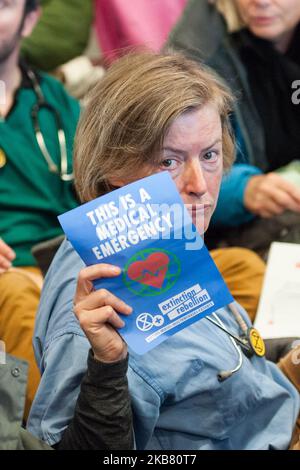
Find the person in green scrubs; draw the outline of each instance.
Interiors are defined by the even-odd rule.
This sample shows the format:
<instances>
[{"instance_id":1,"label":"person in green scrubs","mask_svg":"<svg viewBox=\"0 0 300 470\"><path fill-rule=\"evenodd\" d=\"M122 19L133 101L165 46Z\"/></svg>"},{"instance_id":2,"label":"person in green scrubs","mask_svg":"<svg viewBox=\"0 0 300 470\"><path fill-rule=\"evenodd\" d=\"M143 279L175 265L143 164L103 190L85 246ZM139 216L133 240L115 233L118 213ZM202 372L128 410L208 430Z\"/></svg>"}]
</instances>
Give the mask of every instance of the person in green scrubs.
<instances>
[{"instance_id":1,"label":"person in green scrubs","mask_svg":"<svg viewBox=\"0 0 300 470\"><path fill-rule=\"evenodd\" d=\"M32 340L35 316L39 300L43 277L31 252L34 245L60 235L62 231L57 219L58 215L75 207L77 202L71 178L72 170L72 145L80 111L78 102L69 96L59 82L46 74L33 71L25 64L20 64L20 48L22 39L29 36L39 19L40 8L37 0L0 0L0 177L0 339L6 343L7 352L29 362L29 383L27 389L26 417L39 381L39 373L34 359ZM38 102L40 90L47 105L37 111L34 107ZM45 144L39 142L35 130L38 125ZM66 169L61 168L64 154L66 158ZM62 141L65 136L66 146Z\"/></svg>"},{"instance_id":2,"label":"person in green scrubs","mask_svg":"<svg viewBox=\"0 0 300 470\"><path fill-rule=\"evenodd\" d=\"M28 63L44 71L49 72L83 54L88 45L91 29L93 22L93 10L94 4L93 0L40 0L42 11L41 17L36 27L31 35L22 41L21 49L21 53Z\"/></svg>"}]
</instances>

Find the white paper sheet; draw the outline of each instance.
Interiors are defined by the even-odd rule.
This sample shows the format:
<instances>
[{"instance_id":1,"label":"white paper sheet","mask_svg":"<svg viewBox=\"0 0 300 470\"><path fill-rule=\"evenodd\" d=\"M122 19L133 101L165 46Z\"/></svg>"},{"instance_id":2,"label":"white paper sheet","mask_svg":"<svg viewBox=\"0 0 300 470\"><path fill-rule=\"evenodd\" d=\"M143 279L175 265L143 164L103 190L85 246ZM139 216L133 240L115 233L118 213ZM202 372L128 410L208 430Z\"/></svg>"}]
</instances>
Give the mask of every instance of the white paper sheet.
<instances>
[{"instance_id":1,"label":"white paper sheet","mask_svg":"<svg viewBox=\"0 0 300 470\"><path fill-rule=\"evenodd\" d=\"M271 246L265 278L261 297L255 323L255 327L260 331L261 335L265 338L294 337L295 336L300 337L300 244L295 244L274 242Z\"/></svg>"}]
</instances>

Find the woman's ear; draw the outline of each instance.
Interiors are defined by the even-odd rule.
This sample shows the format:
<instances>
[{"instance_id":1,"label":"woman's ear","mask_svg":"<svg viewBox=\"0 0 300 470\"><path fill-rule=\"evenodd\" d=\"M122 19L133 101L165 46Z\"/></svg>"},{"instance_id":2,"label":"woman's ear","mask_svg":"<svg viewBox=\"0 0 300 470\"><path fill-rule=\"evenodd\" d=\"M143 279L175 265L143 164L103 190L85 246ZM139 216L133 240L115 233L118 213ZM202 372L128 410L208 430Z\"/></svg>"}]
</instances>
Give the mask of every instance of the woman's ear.
<instances>
[{"instance_id":1,"label":"woman's ear","mask_svg":"<svg viewBox=\"0 0 300 470\"><path fill-rule=\"evenodd\" d=\"M38 22L39 19L41 15L41 9L40 7L30 12L26 15L24 22L24 24L22 32L22 37L25 38L31 35L32 32Z\"/></svg>"}]
</instances>

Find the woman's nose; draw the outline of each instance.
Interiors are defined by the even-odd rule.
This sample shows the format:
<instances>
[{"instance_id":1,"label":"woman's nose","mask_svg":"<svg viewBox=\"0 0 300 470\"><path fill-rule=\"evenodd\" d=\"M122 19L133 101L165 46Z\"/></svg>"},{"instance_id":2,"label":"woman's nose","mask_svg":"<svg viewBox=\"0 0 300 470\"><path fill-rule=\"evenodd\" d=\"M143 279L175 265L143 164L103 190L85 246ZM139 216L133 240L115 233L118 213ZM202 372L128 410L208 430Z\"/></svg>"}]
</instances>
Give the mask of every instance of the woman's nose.
<instances>
[{"instance_id":1,"label":"woman's nose","mask_svg":"<svg viewBox=\"0 0 300 470\"><path fill-rule=\"evenodd\" d=\"M272 2L272 0L252 0L252 3L256 6L261 8L265 8L269 6Z\"/></svg>"},{"instance_id":2,"label":"woman's nose","mask_svg":"<svg viewBox=\"0 0 300 470\"><path fill-rule=\"evenodd\" d=\"M183 188L186 193L193 194L200 196L207 192L207 185L205 177L201 164L198 159L198 161L190 162L186 164L183 176L183 182L184 188Z\"/></svg>"}]
</instances>

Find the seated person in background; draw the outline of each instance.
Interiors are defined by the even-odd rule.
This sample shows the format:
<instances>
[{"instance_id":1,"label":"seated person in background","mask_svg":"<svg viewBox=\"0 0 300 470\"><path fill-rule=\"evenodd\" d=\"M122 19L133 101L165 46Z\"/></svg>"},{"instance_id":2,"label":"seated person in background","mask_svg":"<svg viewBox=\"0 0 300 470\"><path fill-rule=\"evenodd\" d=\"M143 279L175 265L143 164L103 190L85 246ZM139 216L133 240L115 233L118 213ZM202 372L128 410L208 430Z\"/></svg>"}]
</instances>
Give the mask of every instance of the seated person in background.
<instances>
[{"instance_id":1,"label":"seated person in background","mask_svg":"<svg viewBox=\"0 0 300 470\"><path fill-rule=\"evenodd\" d=\"M180 55L137 53L116 61L90 95L78 129L75 148L75 162L76 186L82 203L150 174L168 170L184 202L191 210L193 220L197 226L196 209L203 210L205 230L216 206L223 171L229 169L235 154L229 119L232 106L232 96L225 86L207 70ZM135 438L138 449L286 449L299 447L300 374L299 349L292 351L280 364L284 374L278 366L258 356L247 357L227 334L241 335L240 327L227 307L216 311L216 320L226 328L227 332L222 331L203 319L179 332L142 357L130 350L128 378L134 417ZM116 331L125 324L119 314L129 315L133 310L118 297L118 291L110 292L104 289L94 291L92 280L121 275L121 269L104 263L84 268L83 263L68 241L64 241L57 253L46 278L36 325L34 341L36 355L42 375L40 385L31 410L28 430L51 445L59 442L72 419L82 377L85 373L89 342L82 333L80 324L91 342L95 357L102 361L105 353L106 361L124 357L126 353L124 342ZM249 327L250 322L244 310L235 304Z\"/></svg>"},{"instance_id":2,"label":"seated person in background","mask_svg":"<svg viewBox=\"0 0 300 470\"><path fill-rule=\"evenodd\" d=\"M22 38L29 36L39 17L38 1L34 0L0 0L0 79L5 85L5 100L0 101L0 220L0 265L0 339L6 343L7 352L30 363L26 410L27 414L39 381L39 372L35 363L32 345L32 335L35 316L39 300L42 281L42 276L31 253L33 245L57 236L62 233L57 219L57 215L76 206L77 202L72 183L72 154L73 140L80 112L78 103L67 95L60 83L47 75L35 72L25 64L19 65L19 51ZM36 106L41 100L41 93L47 105L37 111ZM12 262L16 269L11 269Z\"/></svg>"},{"instance_id":3,"label":"seated person in background","mask_svg":"<svg viewBox=\"0 0 300 470\"><path fill-rule=\"evenodd\" d=\"M145 46L152 50L159 50L166 40L171 29L181 14L188 0L131 0L128 3L123 0L95 0L95 25L100 47L105 58L111 61L125 54L123 48Z\"/></svg>"},{"instance_id":4,"label":"seated person in background","mask_svg":"<svg viewBox=\"0 0 300 470\"><path fill-rule=\"evenodd\" d=\"M42 12L41 17L31 36L26 38L22 41L21 54L27 63L43 71L54 73L64 84L69 93L79 99L85 96L86 92L104 75L104 69L99 66L95 66L85 54L88 46L93 25L93 0L41 0Z\"/></svg>"},{"instance_id":5,"label":"seated person in background","mask_svg":"<svg viewBox=\"0 0 300 470\"><path fill-rule=\"evenodd\" d=\"M83 54L88 44L91 28L93 21L93 0L40 0L42 11L41 17L33 33L22 41L21 54L29 64L41 70L48 72L52 71L62 65Z\"/></svg>"},{"instance_id":6,"label":"seated person in background","mask_svg":"<svg viewBox=\"0 0 300 470\"><path fill-rule=\"evenodd\" d=\"M300 78L300 2L296 0L190 0L183 15L171 34L168 44L199 62L204 61L218 73L238 96L234 118L237 138L239 142L240 150L237 160L230 173L223 181L218 205L212 223L213 227L221 227L216 238L219 243L218 235L231 245L245 246L254 249L266 249L273 238L279 240L283 237L289 241L283 228L295 228L297 234L290 233L290 241L300 242L299 224L300 220L300 187L285 179L274 171L300 158L300 106L295 105L292 100L294 81ZM223 226L239 228L224 231ZM287 218L286 211L291 211L290 218ZM255 216L260 217L251 224ZM272 222L265 221L268 218L273 218Z\"/></svg>"}]
</instances>

